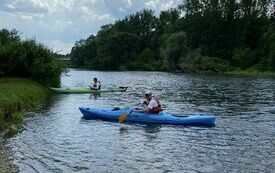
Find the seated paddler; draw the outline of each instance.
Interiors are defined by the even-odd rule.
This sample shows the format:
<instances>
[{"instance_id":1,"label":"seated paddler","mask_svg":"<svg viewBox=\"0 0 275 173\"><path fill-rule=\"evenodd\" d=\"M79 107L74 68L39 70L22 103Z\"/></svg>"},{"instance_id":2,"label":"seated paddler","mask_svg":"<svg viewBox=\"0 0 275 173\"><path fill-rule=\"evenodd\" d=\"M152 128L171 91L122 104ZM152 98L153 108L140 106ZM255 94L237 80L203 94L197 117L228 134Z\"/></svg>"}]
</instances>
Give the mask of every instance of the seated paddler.
<instances>
[{"instance_id":1,"label":"seated paddler","mask_svg":"<svg viewBox=\"0 0 275 173\"><path fill-rule=\"evenodd\" d=\"M155 98L150 91L146 91L144 95L145 96L145 100L141 106L137 106L133 107L133 111L144 112L153 113L151 114L156 114L162 111L161 105L158 99Z\"/></svg>"},{"instance_id":2,"label":"seated paddler","mask_svg":"<svg viewBox=\"0 0 275 173\"><path fill-rule=\"evenodd\" d=\"M91 84L90 86L89 84L90 89L93 90L100 90L101 88L101 82L96 78L94 78L92 83Z\"/></svg>"}]
</instances>

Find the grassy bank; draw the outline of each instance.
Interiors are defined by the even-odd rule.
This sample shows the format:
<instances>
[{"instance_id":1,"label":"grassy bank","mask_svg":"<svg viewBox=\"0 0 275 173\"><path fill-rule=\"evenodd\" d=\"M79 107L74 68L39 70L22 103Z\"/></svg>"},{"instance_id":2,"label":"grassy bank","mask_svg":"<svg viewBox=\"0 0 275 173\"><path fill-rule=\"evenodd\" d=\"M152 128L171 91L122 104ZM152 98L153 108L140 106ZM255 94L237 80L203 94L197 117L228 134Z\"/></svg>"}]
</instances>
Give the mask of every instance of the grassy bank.
<instances>
[{"instance_id":1,"label":"grassy bank","mask_svg":"<svg viewBox=\"0 0 275 173\"><path fill-rule=\"evenodd\" d=\"M4 78L0 80L0 129L1 131L15 125L17 126L21 124L22 120L22 112L33 108L38 105L44 100L45 100L49 93L47 89L43 87L39 84L33 81L28 79L16 78Z\"/></svg>"},{"instance_id":2,"label":"grassy bank","mask_svg":"<svg viewBox=\"0 0 275 173\"><path fill-rule=\"evenodd\" d=\"M5 172L19 172L18 168L13 164L11 160L12 154L12 150L4 144L6 143L3 137L8 137L17 133L22 125L23 115L24 111L29 110L37 106L46 99L49 94L48 88L43 87L38 83L28 79L16 78L4 78L0 80L0 173Z\"/></svg>"},{"instance_id":3,"label":"grassy bank","mask_svg":"<svg viewBox=\"0 0 275 173\"><path fill-rule=\"evenodd\" d=\"M253 69L250 69L246 70L235 70L227 72L225 73L227 74L240 75L244 75L259 76L274 77L275 77L275 72L269 71L261 71Z\"/></svg>"}]
</instances>

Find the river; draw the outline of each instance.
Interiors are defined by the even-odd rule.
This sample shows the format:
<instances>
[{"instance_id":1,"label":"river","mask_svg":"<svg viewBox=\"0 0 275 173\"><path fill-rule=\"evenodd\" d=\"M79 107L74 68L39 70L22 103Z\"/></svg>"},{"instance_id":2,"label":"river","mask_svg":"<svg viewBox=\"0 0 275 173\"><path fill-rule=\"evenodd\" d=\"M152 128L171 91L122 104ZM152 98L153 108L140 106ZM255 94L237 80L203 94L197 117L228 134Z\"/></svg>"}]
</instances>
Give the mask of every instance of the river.
<instances>
[{"instance_id":1,"label":"river","mask_svg":"<svg viewBox=\"0 0 275 173\"><path fill-rule=\"evenodd\" d=\"M103 93L99 95L81 94L72 94L54 95L49 102L32 112L28 113L24 122L25 130L9 140L8 146L12 148L14 162L19 168L20 172L28 173L37 172L57 173L62 172L138 172L207 172L211 173L230 172L274 172L275 144L274 136L275 108L275 98L274 94L275 84L274 78L221 75L202 75L180 74L157 72L103 72L71 69L68 73L62 75L61 82L62 87L86 87L95 76L101 81L102 87L129 86L127 92ZM142 101L145 90L149 90L160 100L165 111L179 115L185 115L189 113L201 113L214 114L216 118L216 126L212 127L156 126L150 126L134 124L122 124L97 120L84 120L78 107L105 107L128 106Z\"/></svg>"}]
</instances>

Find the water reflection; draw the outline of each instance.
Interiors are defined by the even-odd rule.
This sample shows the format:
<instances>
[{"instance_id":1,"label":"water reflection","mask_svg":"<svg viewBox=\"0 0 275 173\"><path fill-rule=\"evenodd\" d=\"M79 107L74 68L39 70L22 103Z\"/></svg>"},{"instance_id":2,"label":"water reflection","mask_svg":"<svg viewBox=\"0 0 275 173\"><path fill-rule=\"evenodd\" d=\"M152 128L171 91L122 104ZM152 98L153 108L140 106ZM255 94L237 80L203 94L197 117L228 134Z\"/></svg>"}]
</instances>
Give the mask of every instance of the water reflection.
<instances>
[{"instance_id":1,"label":"water reflection","mask_svg":"<svg viewBox=\"0 0 275 173\"><path fill-rule=\"evenodd\" d=\"M155 125L144 125L142 126L145 132L146 133L150 133L148 134L154 133L158 133L160 130L161 126L157 125L159 126Z\"/></svg>"},{"instance_id":2,"label":"water reflection","mask_svg":"<svg viewBox=\"0 0 275 173\"><path fill-rule=\"evenodd\" d=\"M157 133L161 132L160 131L161 126L148 125L142 126L145 133L144 134L145 138L146 136L147 142L151 143L155 140L157 139Z\"/></svg>"},{"instance_id":3,"label":"water reflection","mask_svg":"<svg viewBox=\"0 0 275 173\"><path fill-rule=\"evenodd\" d=\"M140 129L138 130L142 130L146 133L144 134L149 134L158 133L160 130L161 126L159 125L144 125L132 124L128 124L119 128L119 133L122 134L130 133L129 131L133 130L132 128L126 126L130 126L135 125L136 127L136 129L135 130Z\"/></svg>"},{"instance_id":4,"label":"water reflection","mask_svg":"<svg viewBox=\"0 0 275 173\"><path fill-rule=\"evenodd\" d=\"M99 92L95 92L90 94L90 99L98 99L101 95L101 93Z\"/></svg>"},{"instance_id":5,"label":"water reflection","mask_svg":"<svg viewBox=\"0 0 275 173\"><path fill-rule=\"evenodd\" d=\"M62 75L62 87L83 87L88 85L87 80L91 75L103 79L104 86L130 86L126 92L118 93L102 93L67 95L56 95L44 108L40 108L24 121L26 129L11 140L10 145L14 151L14 161L19 167L21 172L122 172L223 172L272 172L274 163L274 124L275 120L274 111L274 101L272 101L275 83L274 79L266 79L246 77L241 78L226 76L191 75L154 72L106 72L71 70L70 76ZM128 106L141 101L145 90L151 90L155 96L159 97L165 111L178 115L183 115L196 112L216 114L217 124L212 128L190 127L152 126L132 124L124 124L94 120L84 120L78 107L87 107L106 108Z\"/></svg>"}]
</instances>

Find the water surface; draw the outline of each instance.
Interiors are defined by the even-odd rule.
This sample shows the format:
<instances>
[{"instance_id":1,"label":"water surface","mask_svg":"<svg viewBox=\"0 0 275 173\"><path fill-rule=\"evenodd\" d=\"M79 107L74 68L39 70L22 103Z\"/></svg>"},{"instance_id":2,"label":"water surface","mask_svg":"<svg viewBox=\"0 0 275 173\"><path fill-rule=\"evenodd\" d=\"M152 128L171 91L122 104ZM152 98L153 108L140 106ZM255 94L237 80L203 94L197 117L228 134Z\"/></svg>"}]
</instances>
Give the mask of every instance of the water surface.
<instances>
[{"instance_id":1,"label":"water surface","mask_svg":"<svg viewBox=\"0 0 275 173\"><path fill-rule=\"evenodd\" d=\"M156 72L99 72L73 69L62 77L62 87L86 87L93 77L97 77L105 87L122 86L129 86L128 92L118 93L103 93L99 95L81 94L56 95L47 103L35 111L30 113L25 122L25 130L10 140L9 144L14 152L14 162L19 168L21 172L111 172L210 172L274 172L275 144L274 136L275 108L274 99L275 80L271 78L243 77L214 75L193 75ZM213 113L217 118L216 126L211 128L203 127L161 126L151 126L122 124L97 120L84 120L77 107L103 107L126 106L142 101L142 97L145 90L151 90L160 100L165 110L171 113L179 115L185 115L189 113Z\"/></svg>"}]
</instances>

